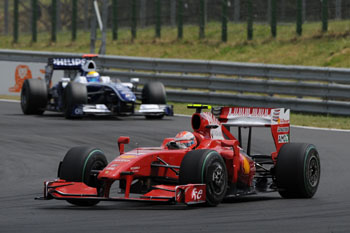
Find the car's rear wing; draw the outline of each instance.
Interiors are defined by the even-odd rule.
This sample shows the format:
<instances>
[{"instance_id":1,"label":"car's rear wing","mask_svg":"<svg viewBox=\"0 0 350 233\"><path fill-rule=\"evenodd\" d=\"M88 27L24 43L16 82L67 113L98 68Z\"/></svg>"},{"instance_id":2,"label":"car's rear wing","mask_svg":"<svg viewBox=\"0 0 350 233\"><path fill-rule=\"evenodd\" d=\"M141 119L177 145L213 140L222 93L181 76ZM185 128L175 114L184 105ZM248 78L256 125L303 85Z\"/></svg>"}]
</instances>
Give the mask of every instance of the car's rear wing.
<instances>
[{"instance_id":1,"label":"car's rear wing","mask_svg":"<svg viewBox=\"0 0 350 233\"><path fill-rule=\"evenodd\" d=\"M66 57L49 58L47 64L45 68L45 79L48 86L50 86L51 81L53 72L55 70L61 70L77 72L81 72L82 74L86 73L90 71L95 71L96 69L96 65L92 58L97 58L97 55L91 54L87 54L80 57Z\"/></svg>"},{"instance_id":2,"label":"car's rear wing","mask_svg":"<svg viewBox=\"0 0 350 233\"><path fill-rule=\"evenodd\" d=\"M96 66L93 61L91 64L87 64L98 56L94 54L86 54L81 57L66 57L49 58L48 61L48 65L53 67L52 68L55 70L85 70L86 65L90 65L91 66L86 68L92 69L96 69Z\"/></svg>"},{"instance_id":3,"label":"car's rear wing","mask_svg":"<svg viewBox=\"0 0 350 233\"><path fill-rule=\"evenodd\" d=\"M77 57L73 58L72 57L68 58L49 58L48 61L48 65L52 65L53 69L56 70L68 70L66 69L73 70L80 70L83 64L84 65L87 61L87 59L85 58Z\"/></svg>"},{"instance_id":4,"label":"car's rear wing","mask_svg":"<svg viewBox=\"0 0 350 233\"><path fill-rule=\"evenodd\" d=\"M239 126L243 127L256 126L260 126L269 127L273 125L290 124L290 110L283 108L265 108L243 107L220 107L220 114L215 114L221 123L225 125L232 126ZM217 109L213 111L217 111Z\"/></svg>"},{"instance_id":5,"label":"car's rear wing","mask_svg":"<svg viewBox=\"0 0 350 233\"><path fill-rule=\"evenodd\" d=\"M221 107L219 108L214 108L212 111L223 125L228 127L235 126L240 128L249 128L251 133L251 127L270 127L272 135L276 148L276 153L271 156L275 159L279 150L284 143L289 143L290 139L290 110L283 108L266 108L244 107ZM239 137L241 137L241 133L239 133ZM250 147L248 151L249 154Z\"/></svg>"}]
</instances>

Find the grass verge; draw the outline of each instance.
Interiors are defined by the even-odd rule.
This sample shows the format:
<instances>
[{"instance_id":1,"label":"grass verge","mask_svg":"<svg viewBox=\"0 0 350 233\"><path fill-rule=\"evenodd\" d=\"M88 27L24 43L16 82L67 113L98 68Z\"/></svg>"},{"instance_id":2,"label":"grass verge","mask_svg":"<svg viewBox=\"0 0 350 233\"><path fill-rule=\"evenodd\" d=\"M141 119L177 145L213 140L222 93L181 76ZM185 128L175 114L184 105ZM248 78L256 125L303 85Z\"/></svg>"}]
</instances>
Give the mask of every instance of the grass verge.
<instances>
[{"instance_id":1,"label":"grass verge","mask_svg":"<svg viewBox=\"0 0 350 233\"><path fill-rule=\"evenodd\" d=\"M206 25L206 39L198 39L198 25L188 25L184 27L184 38L178 41L176 27L162 27L162 38L155 38L154 27L138 28L137 37L134 41L130 40L130 28L122 28L118 31L119 39L113 41L111 30L107 34L107 54L112 55L138 56L147 57L216 60L294 65L345 67L350 67L350 20L329 21L329 32L321 32L321 22L308 22L303 25L303 36L297 36L295 32L295 24L291 23L278 25L277 29L278 33L276 38L271 37L269 24L254 24L254 38L250 42L246 38L246 23L228 23L228 39L227 43L221 42L221 24L217 22L211 22ZM86 53L90 53L90 33L79 30L76 41L71 41L71 31L65 31L58 33L56 43L50 42L50 32L42 32L38 34L38 39L36 43L31 42L31 33L20 34L18 43L12 43L12 36L0 35L0 48L9 49ZM98 42L95 48L99 48Z\"/></svg>"}]
</instances>

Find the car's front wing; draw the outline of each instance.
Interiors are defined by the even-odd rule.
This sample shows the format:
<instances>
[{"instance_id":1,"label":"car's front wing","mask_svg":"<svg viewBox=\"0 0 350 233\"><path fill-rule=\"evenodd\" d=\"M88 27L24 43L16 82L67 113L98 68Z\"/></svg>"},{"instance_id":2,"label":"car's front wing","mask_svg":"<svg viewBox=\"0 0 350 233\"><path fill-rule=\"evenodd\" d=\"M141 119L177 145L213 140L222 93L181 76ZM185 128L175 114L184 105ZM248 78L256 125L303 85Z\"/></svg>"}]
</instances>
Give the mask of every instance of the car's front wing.
<instances>
[{"instance_id":1,"label":"car's front wing","mask_svg":"<svg viewBox=\"0 0 350 233\"><path fill-rule=\"evenodd\" d=\"M188 205L194 204L205 203L206 199L206 185L204 184L169 185L161 185L153 186L153 189L147 193L136 197L124 196L114 197L98 195L96 188L88 186L82 182L68 182L59 179L52 182L44 182L44 196L35 199L40 200L48 200L52 199L65 200L88 200L111 201L128 201L151 202L159 202L175 204L178 203L184 203Z\"/></svg>"},{"instance_id":2,"label":"car's front wing","mask_svg":"<svg viewBox=\"0 0 350 233\"><path fill-rule=\"evenodd\" d=\"M172 105L167 105L147 104L141 104L139 110L135 111L134 111L133 115L150 116L158 116L160 115L173 116L173 109ZM102 115L113 115L117 114L115 113L109 109L108 109L106 105L102 104L90 105L80 105L76 106L72 113L73 115L78 116L87 114Z\"/></svg>"}]
</instances>

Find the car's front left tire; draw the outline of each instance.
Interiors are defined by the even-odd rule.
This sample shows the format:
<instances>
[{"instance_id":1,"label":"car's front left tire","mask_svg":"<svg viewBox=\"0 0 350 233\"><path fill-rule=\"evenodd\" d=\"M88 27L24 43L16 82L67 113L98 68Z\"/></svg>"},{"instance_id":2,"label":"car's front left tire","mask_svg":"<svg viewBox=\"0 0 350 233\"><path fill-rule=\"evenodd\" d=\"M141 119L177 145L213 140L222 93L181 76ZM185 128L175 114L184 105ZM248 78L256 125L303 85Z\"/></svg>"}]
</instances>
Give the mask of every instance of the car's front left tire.
<instances>
[{"instance_id":1,"label":"car's front left tire","mask_svg":"<svg viewBox=\"0 0 350 233\"><path fill-rule=\"evenodd\" d=\"M102 170L108 165L107 160L104 154L100 149L96 148L89 147L83 146L74 147L69 150L65 156L59 168L59 178L65 180L69 182L82 182L91 187L97 188L97 192L101 183L97 179L91 172L93 170ZM69 199L68 202L75 205L84 206L90 206L95 205L100 201L96 200L81 200Z\"/></svg>"}]
</instances>

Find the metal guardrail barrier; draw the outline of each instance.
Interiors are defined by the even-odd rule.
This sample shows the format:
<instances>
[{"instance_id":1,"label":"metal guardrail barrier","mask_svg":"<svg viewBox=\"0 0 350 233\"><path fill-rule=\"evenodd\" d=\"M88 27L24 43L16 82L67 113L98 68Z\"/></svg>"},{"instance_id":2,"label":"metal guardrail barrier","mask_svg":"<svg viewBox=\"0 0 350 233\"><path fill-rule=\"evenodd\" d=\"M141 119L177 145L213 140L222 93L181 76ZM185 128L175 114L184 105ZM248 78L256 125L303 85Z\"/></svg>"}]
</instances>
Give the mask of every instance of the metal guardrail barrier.
<instances>
[{"instance_id":1,"label":"metal guardrail barrier","mask_svg":"<svg viewBox=\"0 0 350 233\"><path fill-rule=\"evenodd\" d=\"M151 80L163 82L167 89L168 100L180 102L243 106L270 107L282 107L289 108L295 111L313 113L344 115L350 116L350 69L297 66L269 65L262 64L193 60L147 58L103 55L98 57L96 61L101 73L127 82L130 78L140 78L141 85ZM83 54L77 54L42 52L10 50L0 50L0 60L8 61L33 62L46 63L49 57L77 57Z\"/></svg>"}]
</instances>

